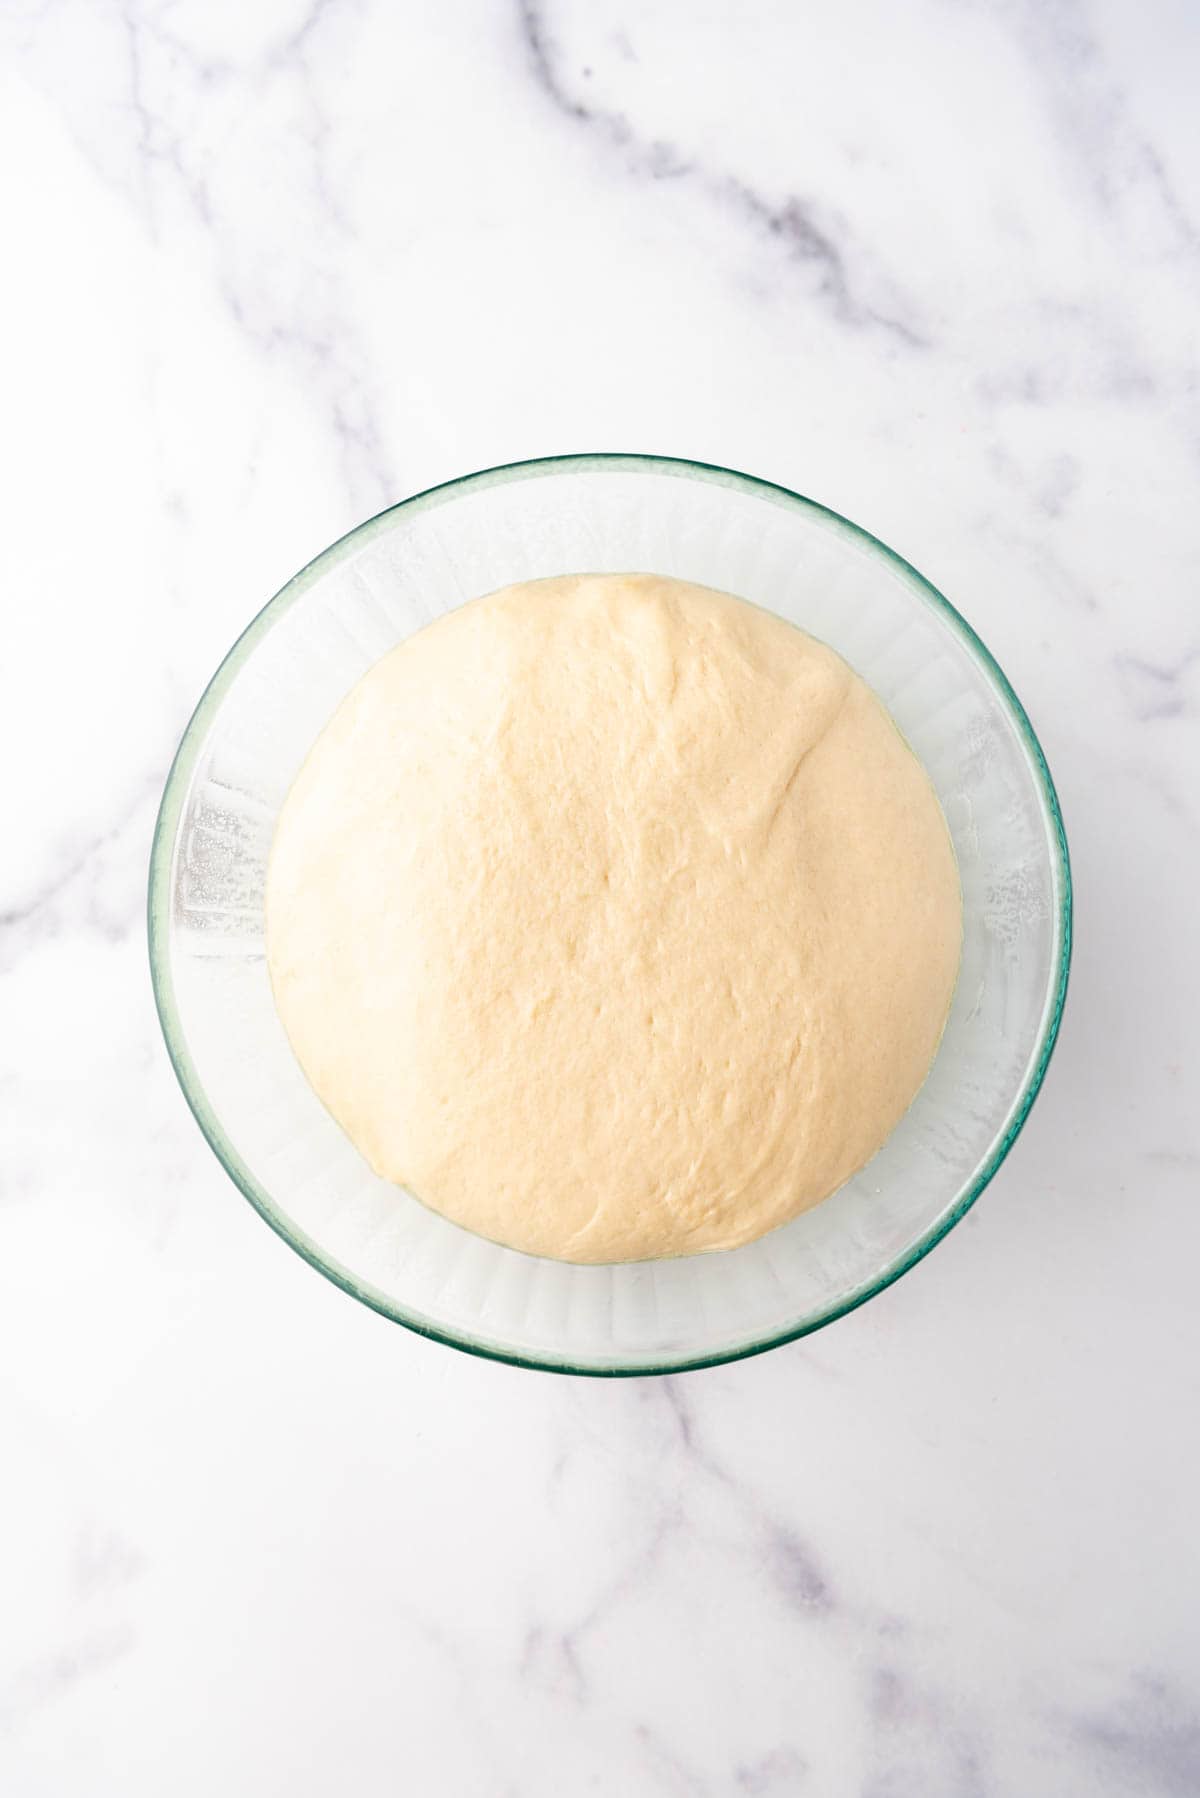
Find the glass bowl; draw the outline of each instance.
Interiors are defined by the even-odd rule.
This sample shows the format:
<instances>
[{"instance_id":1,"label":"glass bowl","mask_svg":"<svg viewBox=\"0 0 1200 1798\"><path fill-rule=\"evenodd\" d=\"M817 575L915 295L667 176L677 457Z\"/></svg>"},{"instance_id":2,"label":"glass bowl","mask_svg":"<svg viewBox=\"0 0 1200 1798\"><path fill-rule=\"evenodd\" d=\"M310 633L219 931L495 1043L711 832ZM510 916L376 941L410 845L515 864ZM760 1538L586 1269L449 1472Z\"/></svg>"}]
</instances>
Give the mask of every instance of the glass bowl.
<instances>
[{"instance_id":1,"label":"glass bowl","mask_svg":"<svg viewBox=\"0 0 1200 1798\"><path fill-rule=\"evenodd\" d=\"M200 1127L231 1177L271 1226L329 1279L381 1313L443 1343L526 1366L593 1374L662 1373L746 1356L816 1329L872 1297L920 1259L969 1208L1009 1152L1041 1084L1059 1026L1070 960L1071 888L1066 840L1051 776L1026 714L994 659L957 612L913 568L862 529L804 497L727 469L643 455L578 455L517 464L468 476L404 501L352 531L306 567L258 614L218 668L188 725L166 784L153 847L149 897L150 956L157 1004L173 1066ZM347 690L395 643L463 601L514 582L563 573L649 571L725 590L772 610L832 645L880 694L933 779L953 835L963 884L964 944L960 977L942 1045L923 1089L879 1154L828 1201L755 1242L731 1251L632 1265L580 1266L526 1256L469 1234L374 1174L315 1097L294 1059L274 1008L264 956L262 888L277 810L313 740Z\"/></svg>"}]
</instances>

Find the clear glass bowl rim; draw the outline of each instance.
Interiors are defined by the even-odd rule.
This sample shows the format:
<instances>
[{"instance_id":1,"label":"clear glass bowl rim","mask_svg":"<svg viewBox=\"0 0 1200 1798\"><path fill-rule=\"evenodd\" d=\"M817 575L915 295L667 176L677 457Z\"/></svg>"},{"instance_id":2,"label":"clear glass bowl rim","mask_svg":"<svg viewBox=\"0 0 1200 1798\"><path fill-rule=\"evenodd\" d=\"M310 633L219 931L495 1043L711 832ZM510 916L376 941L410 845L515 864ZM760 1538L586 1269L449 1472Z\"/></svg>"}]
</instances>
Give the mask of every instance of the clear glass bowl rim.
<instances>
[{"instance_id":1,"label":"clear glass bowl rim","mask_svg":"<svg viewBox=\"0 0 1200 1798\"><path fill-rule=\"evenodd\" d=\"M1068 845L1057 792L1043 751L1026 712L999 663L962 615L914 566L871 533L839 513L784 486L712 463L646 453L584 452L521 460L462 475L400 500L351 529L305 565L257 613L231 647L208 682L183 733L166 779L151 848L148 893L148 945L154 999L169 1056L189 1109L225 1172L273 1230L326 1278L370 1308L422 1336L479 1357L539 1371L599 1377L633 1377L680 1372L739 1361L808 1335L865 1304L921 1261L966 1214L1005 1161L1040 1090L1058 1035L1068 987L1073 931L1073 892ZM592 470L649 473L693 479L745 492L820 517L901 571L916 594L949 622L987 675L1008 712L1037 777L1059 878L1058 953L1053 995L1031 1070L1007 1127L995 1141L977 1177L953 1207L868 1284L797 1325L708 1355L613 1367L580 1366L519 1354L427 1323L325 1256L315 1242L295 1227L243 1163L210 1104L187 1047L169 966L170 887L177 827L196 757L229 686L254 647L287 608L324 574L385 529L396 515L435 507L472 488L561 473L585 473Z\"/></svg>"}]
</instances>

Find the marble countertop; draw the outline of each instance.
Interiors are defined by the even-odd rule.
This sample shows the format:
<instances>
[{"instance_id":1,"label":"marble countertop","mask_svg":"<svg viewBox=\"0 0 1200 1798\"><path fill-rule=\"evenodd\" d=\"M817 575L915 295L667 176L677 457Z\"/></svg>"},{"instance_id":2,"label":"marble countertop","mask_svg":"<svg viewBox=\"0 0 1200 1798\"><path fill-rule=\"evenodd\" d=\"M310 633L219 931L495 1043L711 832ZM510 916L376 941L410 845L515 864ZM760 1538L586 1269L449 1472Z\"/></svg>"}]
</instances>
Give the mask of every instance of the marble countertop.
<instances>
[{"instance_id":1,"label":"marble countertop","mask_svg":"<svg viewBox=\"0 0 1200 1798\"><path fill-rule=\"evenodd\" d=\"M0 1516L0 1790L14 1798L208 1798L210 1794L681 1798L1100 1798L1200 1793L1198 949L1200 713L1200 161L1194 120L1200 21L1186 0L913 0L913 5L657 0L312 0L9 0L0 13L5 636L0 891ZM1078 881L1074 983L1056 1063L1019 1146L970 1218L897 1287L819 1335L751 1362L665 1381L587 1382L490 1366L407 1335L328 1286L262 1226L207 1152L169 1072L151 1001L142 924L149 834L171 751L208 674L252 613L306 558L385 502L473 467L581 448L650 449L740 466L811 494L870 527L928 573L981 630L1030 708L1060 786Z\"/></svg>"}]
</instances>

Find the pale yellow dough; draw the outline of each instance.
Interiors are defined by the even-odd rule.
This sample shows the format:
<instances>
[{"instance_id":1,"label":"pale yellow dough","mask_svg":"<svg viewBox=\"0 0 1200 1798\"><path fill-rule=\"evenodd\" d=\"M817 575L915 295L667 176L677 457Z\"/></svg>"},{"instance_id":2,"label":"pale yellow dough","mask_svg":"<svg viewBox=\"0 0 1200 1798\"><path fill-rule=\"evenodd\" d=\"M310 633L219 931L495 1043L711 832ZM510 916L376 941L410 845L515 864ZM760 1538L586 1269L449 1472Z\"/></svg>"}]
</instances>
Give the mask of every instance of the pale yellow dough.
<instances>
[{"instance_id":1,"label":"pale yellow dough","mask_svg":"<svg viewBox=\"0 0 1200 1798\"><path fill-rule=\"evenodd\" d=\"M269 964L279 1014L309 1082L374 1168L469 1230L530 1253L586 1263L670 1256L743 1244L827 1197L878 1150L923 1083L947 1016L960 954L961 904L954 854L931 783L877 699L834 653L768 613L726 595L653 576L570 577L506 589L446 615L386 656L355 686L317 742L283 805L266 887Z\"/></svg>"}]
</instances>

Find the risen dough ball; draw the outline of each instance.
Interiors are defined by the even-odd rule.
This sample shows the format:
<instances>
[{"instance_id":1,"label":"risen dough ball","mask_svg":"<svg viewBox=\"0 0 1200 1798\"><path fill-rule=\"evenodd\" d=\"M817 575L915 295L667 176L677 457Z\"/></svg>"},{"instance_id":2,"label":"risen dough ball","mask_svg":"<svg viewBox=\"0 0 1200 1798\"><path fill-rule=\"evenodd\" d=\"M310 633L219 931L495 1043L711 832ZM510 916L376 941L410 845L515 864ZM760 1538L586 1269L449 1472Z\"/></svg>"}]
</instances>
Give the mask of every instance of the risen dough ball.
<instances>
[{"instance_id":1,"label":"risen dough ball","mask_svg":"<svg viewBox=\"0 0 1200 1798\"><path fill-rule=\"evenodd\" d=\"M922 1084L945 1022L959 960L961 915L956 863L931 783L877 699L835 654L774 616L718 592L648 576L581 576L508 588L446 615L386 656L353 689L317 742L283 805L266 890L269 966L279 1013L307 1079L374 1168L471 1231L531 1253L587 1263L676 1255L743 1244L825 1198L877 1151Z\"/></svg>"}]
</instances>

